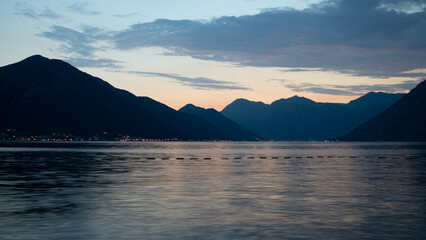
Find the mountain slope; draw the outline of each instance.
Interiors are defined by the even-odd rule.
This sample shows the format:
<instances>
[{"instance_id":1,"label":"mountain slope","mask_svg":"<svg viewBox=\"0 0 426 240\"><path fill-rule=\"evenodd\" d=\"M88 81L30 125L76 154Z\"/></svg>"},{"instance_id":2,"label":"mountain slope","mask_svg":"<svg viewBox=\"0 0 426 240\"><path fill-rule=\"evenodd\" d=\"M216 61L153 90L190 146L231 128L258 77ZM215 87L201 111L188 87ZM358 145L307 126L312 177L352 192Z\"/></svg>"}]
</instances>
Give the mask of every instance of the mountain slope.
<instances>
[{"instance_id":1,"label":"mountain slope","mask_svg":"<svg viewBox=\"0 0 426 240\"><path fill-rule=\"evenodd\" d=\"M286 99L281 99L274 102L269 105L262 103L249 101L242 99L238 99L223 109L221 113L225 116L246 128L268 139L283 140L326 140L343 135L381 111L400 98L403 94L370 93L348 104L324 103L318 103L306 98L296 96Z\"/></svg>"},{"instance_id":2,"label":"mountain slope","mask_svg":"<svg viewBox=\"0 0 426 240\"><path fill-rule=\"evenodd\" d=\"M266 133L264 131L264 126L267 122L265 118L265 115L268 110L269 105L265 104L262 102L255 102L244 99L236 99L236 100L224 108L221 112L222 115L235 122L241 126L252 131L252 132L257 133L260 137L268 138Z\"/></svg>"},{"instance_id":3,"label":"mountain slope","mask_svg":"<svg viewBox=\"0 0 426 240\"><path fill-rule=\"evenodd\" d=\"M160 119L167 119L166 124L174 129L178 129L186 135L190 139L211 139L232 140L227 135L223 134L217 127L206 121L198 116L194 116L191 114L174 110L166 105L156 101L148 97L138 97L138 101L139 100L143 109L152 113L156 117Z\"/></svg>"},{"instance_id":4,"label":"mountain slope","mask_svg":"<svg viewBox=\"0 0 426 240\"><path fill-rule=\"evenodd\" d=\"M14 129L23 134L40 134L63 133L85 136L101 135L105 132L112 136L121 134L149 138L215 139L223 137L212 126L199 118L178 112L149 98L138 98L129 92L117 89L106 82L81 71L67 63L60 60L50 60L39 55L35 55L17 63L6 66L0 68L0 111L2 115L0 122L0 130L8 128ZM175 119L179 119L180 125L175 123Z\"/></svg>"},{"instance_id":5,"label":"mountain slope","mask_svg":"<svg viewBox=\"0 0 426 240\"><path fill-rule=\"evenodd\" d=\"M197 116L208 122L217 128L223 135L227 136L227 139L236 140L255 140L259 137L252 132L242 127L236 123L222 115L221 113L213 109L206 109L195 106L191 104L187 104L186 106L182 107L179 111Z\"/></svg>"},{"instance_id":6,"label":"mountain slope","mask_svg":"<svg viewBox=\"0 0 426 240\"><path fill-rule=\"evenodd\" d=\"M426 141L426 81L422 81L417 87L413 89L405 96L396 102L388 108L373 118L358 127L346 135L339 138L339 140L350 141Z\"/></svg>"}]
</instances>

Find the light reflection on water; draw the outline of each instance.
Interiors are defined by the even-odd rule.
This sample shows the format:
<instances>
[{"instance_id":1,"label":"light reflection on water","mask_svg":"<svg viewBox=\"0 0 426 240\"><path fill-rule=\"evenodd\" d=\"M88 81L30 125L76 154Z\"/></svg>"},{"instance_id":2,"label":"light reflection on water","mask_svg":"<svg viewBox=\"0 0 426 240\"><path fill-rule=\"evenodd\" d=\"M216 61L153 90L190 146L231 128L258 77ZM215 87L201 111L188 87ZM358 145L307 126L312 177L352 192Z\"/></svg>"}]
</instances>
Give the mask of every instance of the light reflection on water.
<instances>
[{"instance_id":1,"label":"light reflection on water","mask_svg":"<svg viewBox=\"0 0 426 240\"><path fill-rule=\"evenodd\" d=\"M12 143L2 142L0 146L0 239L7 239L423 239L426 235L426 144L417 143L342 143L268 142L212 143L199 142L89 143Z\"/></svg>"}]
</instances>

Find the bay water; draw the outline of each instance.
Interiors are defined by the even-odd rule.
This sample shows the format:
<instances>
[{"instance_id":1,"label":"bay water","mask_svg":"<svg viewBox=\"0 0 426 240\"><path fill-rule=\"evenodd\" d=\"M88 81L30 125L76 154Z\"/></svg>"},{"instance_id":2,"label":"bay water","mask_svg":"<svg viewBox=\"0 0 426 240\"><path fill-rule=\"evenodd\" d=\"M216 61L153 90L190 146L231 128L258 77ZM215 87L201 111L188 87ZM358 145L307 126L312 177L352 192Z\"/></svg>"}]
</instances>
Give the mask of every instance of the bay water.
<instances>
[{"instance_id":1,"label":"bay water","mask_svg":"<svg viewBox=\"0 0 426 240\"><path fill-rule=\"evenodd\" d=\"M426 239L426 143L261 142L63 142L0 142L0 239Z\"/></svg>"}]
</instances>

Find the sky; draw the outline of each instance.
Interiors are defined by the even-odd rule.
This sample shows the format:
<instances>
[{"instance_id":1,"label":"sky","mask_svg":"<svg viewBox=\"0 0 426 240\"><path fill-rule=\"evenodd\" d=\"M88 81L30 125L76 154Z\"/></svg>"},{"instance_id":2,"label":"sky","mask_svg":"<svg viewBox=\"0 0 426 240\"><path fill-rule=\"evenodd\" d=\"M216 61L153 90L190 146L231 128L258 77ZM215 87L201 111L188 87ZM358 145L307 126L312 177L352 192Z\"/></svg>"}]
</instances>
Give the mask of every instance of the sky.
<instances>
[{"instance_id":1,"label":"sky","mask_svg":"<svg viewBox=\"0 0 426 240\"><path fill-rule=\"evenodd\" d=\"M79 1L65 0L0 0L0 66L4 66L37 54L50 58L61 59L90 74L101 78L116 87L127 90L138 96L148 96L177 110L188 103L202 107L220 110L237 98L241 98L268 103L295 95L306 97L319 102L347 102L372 91L397 92L407 92L426 78L426 0L191 0L120 0Z\"/></svg>"}]
</instances>

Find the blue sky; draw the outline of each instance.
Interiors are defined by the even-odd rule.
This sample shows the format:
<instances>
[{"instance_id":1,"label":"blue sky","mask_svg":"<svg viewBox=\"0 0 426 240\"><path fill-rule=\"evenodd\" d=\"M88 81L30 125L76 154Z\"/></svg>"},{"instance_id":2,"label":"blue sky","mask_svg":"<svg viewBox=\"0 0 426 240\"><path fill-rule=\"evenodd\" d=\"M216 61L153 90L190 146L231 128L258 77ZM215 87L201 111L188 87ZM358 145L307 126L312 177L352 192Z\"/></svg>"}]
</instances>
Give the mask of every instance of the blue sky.
<instances>
[{"instance_id":1,"label":"blue sky","mask_svg":"<svg viewBox=\"0 0 426 240\"><path fill-rule=\"evenodd\" d=\"M113 86L127 90L139 96L148 96L177 109L188 103L204 107L213 107L219 110L237 98L242 98L269 103L280 98L286 98L296 94L324 102L346 102L370 91L406 92L426 77L426 0L322 0L290 1L268 0L219 0L95 1L44 0L22 1L1 0L0 5L0 53L0 65L6 65L36 54L64 60L89 73L110 82Z\"/></svg>"}]
</instances>

